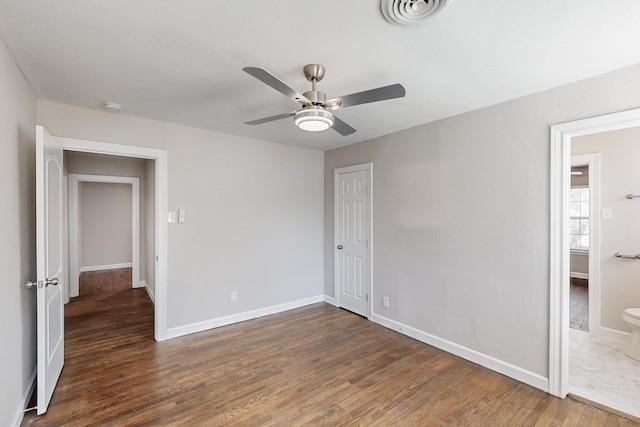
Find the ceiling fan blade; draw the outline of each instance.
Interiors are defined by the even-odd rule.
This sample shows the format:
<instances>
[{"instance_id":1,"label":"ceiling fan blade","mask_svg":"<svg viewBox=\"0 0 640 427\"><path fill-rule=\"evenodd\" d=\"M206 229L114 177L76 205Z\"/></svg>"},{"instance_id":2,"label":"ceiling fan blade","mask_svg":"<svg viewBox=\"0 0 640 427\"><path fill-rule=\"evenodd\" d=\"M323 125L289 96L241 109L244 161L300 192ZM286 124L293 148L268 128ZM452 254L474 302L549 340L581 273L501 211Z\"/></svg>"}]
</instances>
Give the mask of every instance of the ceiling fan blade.
<instances>
[{"instance_id":1,"label":"ceiling fan blade","mask_svg":"<svg viewBox=\"0 0 640 427\"><path fill-rule=\"evenodd\" d=\"M256 67L244 67L243 70L247 73L283 94L289 98L304 105L305 104L309 104L312 102L304 96L293 89L265 69Z\"/></svg>"},{"instance_id":2,"label":"ceiling fan blade","mask_svg":"<svg viewBox=\"0 0 640 427\"><path fill-rule=\"evenodd\" d=\"M406 93L405 89L400 83L378 88L330 99L325 102L328 107L332 104L337 105L333 108L343 108L352 106L391 99L404 97Z\"/></svg>"},{"instance_id":3,"label":"ceiling fan blade","mask_svg":"<svg viewBox=\"0 0 640 427\"><path fill-rule=\"evenodd\" d=\"M296 113L294 112L290 113L285 113L259 119L247 122L243 123L245 124L250 125L257 125L265 123L282 119L293 116Z\"/></svg>"},{"instance_id":4,"label":"ceiling fan blade","mask_svg":"<svg viewBox=\"0 0 640 427\"><path fill-rule=\"evenodd\" d=\"M332 128L343 136L347 136L356 132L356 130L346 123L334 115L333 117L334 119L334 123L332 127Z\"/></svg>"}]
</instances>

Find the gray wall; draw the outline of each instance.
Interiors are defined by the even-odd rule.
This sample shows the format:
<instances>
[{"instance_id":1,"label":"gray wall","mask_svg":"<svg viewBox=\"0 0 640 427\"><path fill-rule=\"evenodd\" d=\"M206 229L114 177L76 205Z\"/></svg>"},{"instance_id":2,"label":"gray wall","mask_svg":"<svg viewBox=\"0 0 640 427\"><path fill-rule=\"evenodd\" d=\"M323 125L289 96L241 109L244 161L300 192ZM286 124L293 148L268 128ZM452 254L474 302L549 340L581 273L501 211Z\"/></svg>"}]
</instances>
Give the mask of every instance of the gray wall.
<instances>
[{"instance_id":1,"label":"gray wall","mask_svg":"<svg viewBox=\"0 0 640 427\"><path fill-rule=\"evenodd\" d=\"M106 266L114 264L132 263L132 185L119 183L81 182L79 186L79 233L80 237L79 264L80 268Z\"/></svg>"},{"instance_id":2,"label":"gray wall","mask_svg":"<svg viewBox=\"0 0 640 427\"><path fill-rule=\"evenodd\" d=\"M0 212L0 287L1 291L0 304L0 426L11 426L23 405L23 396L28 390L29 382L36 367L36 332L35 328L36 310L35 290L24 288L23 284L36 278L35 259L35 149L36 97L10 55L4 43L0 40L0 198L2 205Z\"/></svg>"},{"instance_id":3,"label":"gray wall","mask_svg":"<svg viewBox=\"0 0 640 427\"><path fill-rule=\"evenodd\" d=\"M38 121L54 135L168 150L168 206L170 211L186 209L186 223L168 224L168 327L177 327L322 295L323 291L323 153L139 118L38 100ZM232 303L229 298L232 291L238 292L238 300Z\"/></svg>"},{"instance_id":4,"label":"gray wall","mask_svg":"<svg viewBox=\"0 0 640 427\"><path fill-rule=\"evenodd\" d=\"M640 252L640 199L627 200L626 194L640 194L640 127L584 136L572 139L572 154L593 153L600 153L601 169L601 207L613 210L613 220L601 220L600 264L601 268L601 323L603 327L629 332L630 329L621 318L623 311L627 308L640 306L640 261L615 259L614 253L636 254Z\"/></svg>"},{"instance_id":5,"label":"gray wall","mask_svg":"<svg viewBox=\"0 0 640 427\"><path fill-rule=\"evenodd\" d=\"M589 255L588 253L570 253L570 276L573 277L585 279L588 279L589 269L588 261Z\"/></svg>"},{"instance_id":6,"label":"gray wall","mask_svg":"<svg viewBox=\"0 0 640 427\"><path fill-rule=\"evenodd\" d=\"M550 150L549 125L640 107L640 65L590 79L325 153L325 294L334 295L333 226L333 168L373 161L373 309L374 313L546 377L548 372L549 310L549 168ZM382 296L389 296L390 308L382 308Z\"/></svg>"}]
</instances>

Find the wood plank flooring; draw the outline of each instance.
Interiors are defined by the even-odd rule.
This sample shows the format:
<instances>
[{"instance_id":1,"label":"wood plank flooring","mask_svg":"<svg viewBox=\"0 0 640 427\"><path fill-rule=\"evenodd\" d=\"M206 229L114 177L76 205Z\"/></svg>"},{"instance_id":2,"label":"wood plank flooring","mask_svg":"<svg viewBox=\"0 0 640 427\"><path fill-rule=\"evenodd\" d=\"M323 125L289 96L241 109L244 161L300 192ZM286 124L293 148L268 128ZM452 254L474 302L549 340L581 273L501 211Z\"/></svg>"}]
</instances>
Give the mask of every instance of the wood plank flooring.
<instances>
[{"instance_id":1,"label":"wood plank flooring","mask_svg":"<svg viewBox=\"0 0 640 427\"><path fill-rule=\"evenodd\" d=\"M629 426L633 422L569 399L563 400L384 328L346 311L321 303L283 313L158 343L153 340L153 307L144 289L125 289L111 293L81 296L66 306L66 363L48 412L40 417L28 413L23 422L24 426L144 426L150 425L189 426L520 426Z\"/></svg>"}]
</instances>

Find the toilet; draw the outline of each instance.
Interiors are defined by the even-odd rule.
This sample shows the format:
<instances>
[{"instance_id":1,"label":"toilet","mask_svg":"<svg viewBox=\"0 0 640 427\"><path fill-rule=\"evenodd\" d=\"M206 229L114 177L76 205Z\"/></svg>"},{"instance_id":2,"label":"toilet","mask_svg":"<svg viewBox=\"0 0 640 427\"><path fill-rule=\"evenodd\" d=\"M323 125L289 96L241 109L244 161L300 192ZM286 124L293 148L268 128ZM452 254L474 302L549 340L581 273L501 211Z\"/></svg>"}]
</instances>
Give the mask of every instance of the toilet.
<instances>
[{"instance_id":1,"label":"toilet","mask_svg":"<svg viewBox=\"0 0 640 427\"><path fill-rule=\"evenodd\" d=\"M631 333L630 342L625 353L629 357L635 360L640 361L640 308L627 308L624 312L622 318L631 328Z\"/></svg>"}]
</instances>

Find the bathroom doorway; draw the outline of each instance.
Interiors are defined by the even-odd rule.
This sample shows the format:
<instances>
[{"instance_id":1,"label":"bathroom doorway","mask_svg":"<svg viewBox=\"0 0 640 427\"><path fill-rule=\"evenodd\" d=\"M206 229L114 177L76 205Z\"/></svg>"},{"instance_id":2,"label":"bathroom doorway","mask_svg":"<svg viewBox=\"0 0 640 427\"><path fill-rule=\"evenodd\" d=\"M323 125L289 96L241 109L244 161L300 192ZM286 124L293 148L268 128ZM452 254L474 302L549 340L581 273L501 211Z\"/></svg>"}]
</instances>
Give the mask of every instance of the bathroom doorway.
<instances>
[{"instance_id":1,"label":"bathroom doorway","mask_svg":"<svg viewBox=\"0 0 640 427\"><path fill-rule=\"evenodd\" d=\"M584 135L571 140L572 166L583 165L589 172L586 179L574 173L585 170L572 167L569 208L570 220L571 282L580 274L575 254L586 251L589 262L587 267L589 315L589 327L585 330L571 328L570 335L569 393L578 398L582 398L635 416L640 418L640 389L634 380L640 376L640 363L627 357L624 352L629 340L629 329L621 317L625 309L640 304L640 291L637 286L637 279L640 275L640 263L616 257L616 253L640 253L640 226L636 219L640 214L640 204L626 195L640 190L640 170L635 161L640 158L640 146L636 143L640 136L640 127ZM572 283L572 297L579 295ZM577 297L570 302L573 309Z\"/></svg>"},{"instance_id":2,"label":"bathroom doorway","mask_svg":"<svg viewBox=\"0 0 640 427\"><path fill-rule=\"evenodd\" d=\"M640 274L640 261L620 259L614 255L619 252L640 253L640 247L640 199L627 199L627 194L640 191L640 170L635 159L640 159L640 110L627 112L555 126L552 142L552 163L561 159L552 176L552 196L562 196L552 201L552 216L552 224L557 219L561 221L552 225L552 246L558 251L552 256L551 299L552 303L550 369L550 392L562 397L568 395L628 416L636 421L640 420L640 388L635 380L640 376L640 362L629 358L623 353L629 340L628 327L621 318L625 309L640 304L640 288L636 285ZM586 279L588 299L588 324L581 328L573 324L571 279ZM587 254L588 261L587 268L578 268L574 255L581 251ZM586 183L576 185L577 172L583 172L577 166L588 166ZM584 210L578 208L579 203L589 208ZM572 187L586 189L573 191Z\"/></svg>"}]
</instances>

